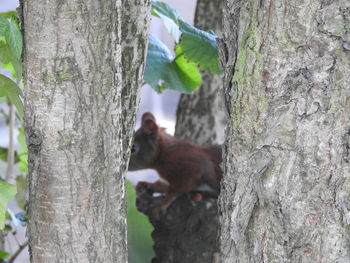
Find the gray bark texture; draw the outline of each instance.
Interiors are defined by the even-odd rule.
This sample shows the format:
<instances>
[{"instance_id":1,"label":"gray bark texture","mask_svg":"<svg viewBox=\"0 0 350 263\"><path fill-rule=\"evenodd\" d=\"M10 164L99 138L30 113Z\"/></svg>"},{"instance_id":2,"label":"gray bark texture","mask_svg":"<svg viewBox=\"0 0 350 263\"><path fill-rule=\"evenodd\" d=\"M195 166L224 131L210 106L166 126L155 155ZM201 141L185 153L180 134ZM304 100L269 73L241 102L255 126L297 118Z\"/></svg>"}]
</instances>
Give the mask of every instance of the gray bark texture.
<instances>
[{"instance_id":1,"label":"gray bark texture","mask_svg":"<svg viewBox=\"0 0 350 263\"><path fill-rule=\"evenodd\" d=\"M346 0L284 0L280 1L226 0L224 6L224 31L221 49L222 61L225 66L224 87L230 119L226 132L224 175L219 203L221 217L220 256L216 262L350 262L350 88L350 2Z\"/></svg>"},{"instance_id":2,"label":"gray bark texture","mask_svg":"<svg viewBox=\"0 0 350 263\"><path fill-rule=\"evenodd\" d=\"M28 208L29 218L28 233L31 262L127 262L126 233L126 214L124 190L124 178L133 133L134 119L139 86L142 82L144 62L146 49L150 9L150 0L132 1L85 1L75 0L71 1L38 0L34 1L24 1L22 6L25 47L24 51L25 107L25 129L29 153L29 203Z\"/></svg>"},{"instance_id":3,"label":"gray bark texture","mask_svg":"<svg viewBox=\"0 0 350 263\"><path fill-rule=\"evenodd\" d=\"M160 203L163 197L153 197L152 193L146 187L137 192L137 207L139 211L148 216L154 228L152 235L154 242L153 248L156 256L152 259L152 263L197 263L210 262L217 248L216 243L216 239L218 230L217 199L206 195L202 200L196 201L192 200L196 193L190 193L180 196L167 210L165 214L161 216L159 220L155 218L152 210L156 205Z\"/></svg>"},{"instance_id":4,"label":"gray bark texture","mask_svg":"<svg viewBox=\"0 0 350 263\"><path fill-rule=\"evenodd\" d=\"M202 72L202 85L198 90L190 94L182 94L177 109L177 119L176 123L175 136L198 144L220 144L224 142L224 129L226 117L224 107L223 84L222 75L214 75L208 71ZM197 2L194 25L198 28L207 31L212 30L219 36L222 30L222 0L198 0Z\"/></svg>"},{"instance_id":5,"label":"gray bark texture","mask_svg":"<svg viewBox=\"0 0 350 263\"><path fill-rule=\"evenodd\" d=\"M148 216L154 227L152 237L155 243L154 248L156 256L152 262L157 263L197 263L210 262L218 247L217 236L219 228L217 210L217 198L203 193L203 199L199 201L193 201L193 193L189 193L180 197L167 209L166 214L156 221L152 216L152 208L161 201L161 197L154 198L151 193L144 191L137 193L137 206L140 211ZM182 94L177 111L177 118L175 136L198 144L223 143L225 115L222 82L222 76L214 75L208 72L202 72L203 82L199 90L191 94ZM195 26L204 30L213 30L217 33L221 33L222 4L222 0L198 0L195 17Z\"/></svg>"}]
</instances>

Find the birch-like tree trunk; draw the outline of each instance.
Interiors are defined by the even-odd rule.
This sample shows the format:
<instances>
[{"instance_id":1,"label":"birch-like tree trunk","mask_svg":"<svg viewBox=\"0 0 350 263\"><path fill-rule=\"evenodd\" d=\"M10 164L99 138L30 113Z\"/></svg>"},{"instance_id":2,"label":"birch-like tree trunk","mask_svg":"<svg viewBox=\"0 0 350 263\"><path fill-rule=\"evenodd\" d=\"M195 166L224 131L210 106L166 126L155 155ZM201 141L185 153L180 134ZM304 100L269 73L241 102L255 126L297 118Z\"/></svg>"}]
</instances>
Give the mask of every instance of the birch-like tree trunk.
<instances>
[{"instance_id":1,"label":"birch-like tree trunk","mask_svg":"<svg viewBox=\"0 0 350 263\"><path fill-rule=\"evenodd\" d=\"M346 0L325 1L320 0L243 1L239 0L226 0L224 8L224 37L222 51L225 68L224 87L230 119L226 136L225 172L220 200L221 214L221 257L217 262L350 262L350 80L350 2Z\"/></svg>"},{"instance_id":2,"label":"birch-like tree trunk","mask_svg":"<svg viewBox=\"0 0 350 263\"><path fill-rule=\"evenodd\" d=\"M24 55L25 69L25 128L29 152L29 218L28 233L31 262L127 262L126 243L126 215L124 189L124 177L132 137L138 90L142 80L148 28L150 0L134 1L83 1L25 0L23 6L23 22L25 45Z\"/></svg>"},{"instance_id":3,"label":"birch-like tree trunk","mask_svg":"<svg viewBox=\"0 0 350 263\"><path fill-rule=\"evenodd\" d=\"M198 90L190 94L182 94L177 109L177 116L175 136L199 144L203 144L224 143L224 129L226 116L224 107L223 86L222 75L214 75L208 71L202 73L202 85ZM207 31L212 30L219 36L222 30L222 0L198 0L197 2L194 25L198 28Z\"/></svg>"}]
</instances>

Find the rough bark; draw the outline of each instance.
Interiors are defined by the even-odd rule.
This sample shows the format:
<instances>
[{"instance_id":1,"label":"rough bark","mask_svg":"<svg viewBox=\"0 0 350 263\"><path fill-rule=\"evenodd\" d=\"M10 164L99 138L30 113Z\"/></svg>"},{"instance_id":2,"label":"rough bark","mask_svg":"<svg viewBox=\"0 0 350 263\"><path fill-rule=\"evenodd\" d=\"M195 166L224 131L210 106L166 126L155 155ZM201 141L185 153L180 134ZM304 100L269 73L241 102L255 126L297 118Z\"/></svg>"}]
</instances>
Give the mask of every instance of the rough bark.
<instances>
[{"instance_id":1,"label":"rough bark","mask_svg":"<svg viewBox=\"0 0 350 263\"><path fill-rule=\"evenodd\" d=\"M139 1L123 1L122 4L122 57L122 72L123 80L122 98L120 102L122 103L122 134L126 135L123 140L124 148L129 150L124 151L124 160L128 160L130 155L129 149L132 142L133 136L130 136L130 131L133 131L135 126L136 108L139 104L140 94L139 89L143 82L144 68L147 51L149 28L151 8L151 0L143 0ZM124 163L123 170L126 170L125 166L128 162Z\"/></svg>"},{"instance_id":2,"label":"rough bark","mask_svg":"<svg viewBox=\"0 0 350 263\"><path fill-rule=\"evenodd\" d=\"M152 192L147 191L146 187L137 191L137 206L138 210L148 216L154 228L152 236L155 243L153 247L156 255L152 260L152 263L201 263L210 261L216 248L214 245L216 238L218 225L217 206L217 199L207 196L203 199L199 201L193 201L194 193L189 193L181 196L168 208L165 214L161 216L159 220L155 218L152 210L156 205L160 203L163 197L153 197Z\"/></svg>"},{"instance_id":3,"label":"rough bark","mask_svg":"<svg viewBox=\"0 0 350 263\"><path fill-rule=\"evenodd\" d=\"M224 87L230 119L227 129L225 148L225 173L220 197L221 223L221 255L217 262L350 262L350 235L349 231L350 217L349 179L350 169L350 117L349 113L350 101L350 2L346 0L325 1L319 0L248 1L226 0L224 10L224 36L222 50L225 73Z\"/></svg>"},{"instance_id":4,"label":"rough bark","mask_svg":"<svg viewBox=\"0 0 350 263\"><path fill-rule=\"evenodd\" d=\"M200 144L209 144L218 143L220 144L224 142L224 127L226 118L225 111L223 107L224 103L223 90L222 88L223 84L221 75L213 75L208 70L202 73L202 85L198 90L190 94L182 94L177 109L177 116L175 136L187 140ZM198 0L195 15L195 26L205 31L212 30L219 36L222 30L222 0Z\"/></svg>"},{"instance_id":5,"label":"rough bark","mask_svg":"<svg viewBox=\"0 0 350 263\"><path fill-rule=\"evenodd\" d=\"M28 232L31 262L127 262L126 243L126 212L124 198L124 176L128 158L139 86L142 80L150 1L74 1L37 0L23 2L23 22L25 45L24 55L25 69L25 129L29 152L29 219Z\"/></svg>"}]
</instances>

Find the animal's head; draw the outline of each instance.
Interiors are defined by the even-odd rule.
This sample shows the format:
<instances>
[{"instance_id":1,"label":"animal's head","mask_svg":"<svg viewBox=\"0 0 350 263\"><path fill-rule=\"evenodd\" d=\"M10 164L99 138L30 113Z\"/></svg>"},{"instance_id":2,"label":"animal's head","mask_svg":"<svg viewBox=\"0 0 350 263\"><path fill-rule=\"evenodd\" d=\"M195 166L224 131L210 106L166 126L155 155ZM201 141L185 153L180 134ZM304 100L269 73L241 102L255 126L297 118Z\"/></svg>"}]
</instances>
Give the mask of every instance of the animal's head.
<instances>
[{"instance_id":1,"label":"animal's head","mask_svg":"<svg viewBox=\"0 0 350 263\"><path fill-rule=\"evenodd\" d=\"M159 141L158 143L159 135L159 128L156 122L155 118L152 113L147 112L143 114L141 122L141 127L135 132L134 137L129 164L129 171L139 170L144 169L153 168L153 166L159 153Z\"/></svg>"}]
</instances>

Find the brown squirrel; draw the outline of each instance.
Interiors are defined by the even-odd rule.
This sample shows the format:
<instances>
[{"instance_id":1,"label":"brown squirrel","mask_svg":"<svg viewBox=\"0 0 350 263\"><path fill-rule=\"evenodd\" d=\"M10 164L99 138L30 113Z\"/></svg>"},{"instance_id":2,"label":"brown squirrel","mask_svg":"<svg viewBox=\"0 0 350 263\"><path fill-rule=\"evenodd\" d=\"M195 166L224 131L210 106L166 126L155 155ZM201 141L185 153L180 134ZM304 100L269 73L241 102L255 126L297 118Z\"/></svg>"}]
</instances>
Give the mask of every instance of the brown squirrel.
<instances>
[{"instance_id":1,"label":"brown squirrel","mask_svg":"<svg viewBox=\"0 0 350 263\"><path fill-rule=\"evenodd\" d=\"M141 128L135 132L129 165L129 171L145 169L153 169L157 171L161 179L153 183L145 182L139 182L136 188L139 189L145 186L149 187L153 192L165 193L165 197L160 205L154 208L155 214L163 213L176 198L182 194L193 191L203 185L206 185L219 194L220 185L220 181L222 177L222 171L219 164L222 162L221 150L221 146L217 145L203 146L190 143L190 142L178 139L166 133L164 128L159 127L156 123L155 117L151 113L147 112L142 115Z\"/></svg>"}]
</instances>

